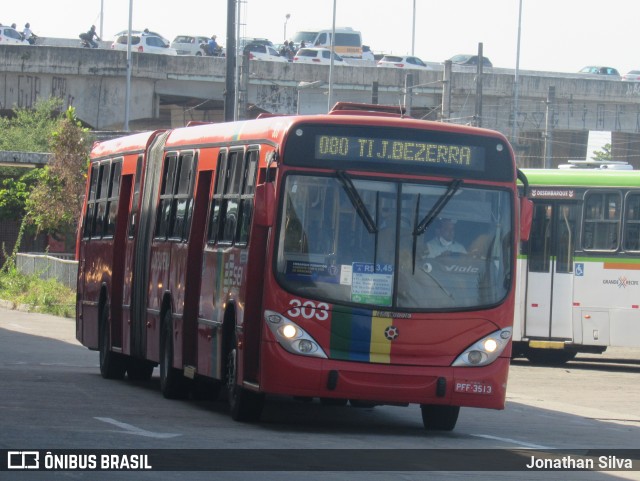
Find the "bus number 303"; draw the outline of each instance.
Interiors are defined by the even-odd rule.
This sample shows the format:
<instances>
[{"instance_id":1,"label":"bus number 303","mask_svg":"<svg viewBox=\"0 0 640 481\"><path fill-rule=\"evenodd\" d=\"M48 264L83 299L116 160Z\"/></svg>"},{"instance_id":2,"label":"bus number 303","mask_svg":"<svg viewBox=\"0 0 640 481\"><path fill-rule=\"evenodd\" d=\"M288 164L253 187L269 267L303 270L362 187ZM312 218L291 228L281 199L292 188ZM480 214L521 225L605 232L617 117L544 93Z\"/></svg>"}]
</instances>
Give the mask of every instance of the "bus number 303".
<instances>
[{"instance_id":1,"label":"bus number 303","mask_svg":"<svg viewBox=\"0 0 640 481\"><path fill-rule=\"evenodd\" d=\"M289 316L293 318L302 317L306 319L310 319L314 318L319 321L324 321L328 319L329 313L329 305L323 302L315 303L312 301L305 301L304 303L299 299L292 299L289 303L291 307L287 312Z\"/></svg>"}]
</instances>

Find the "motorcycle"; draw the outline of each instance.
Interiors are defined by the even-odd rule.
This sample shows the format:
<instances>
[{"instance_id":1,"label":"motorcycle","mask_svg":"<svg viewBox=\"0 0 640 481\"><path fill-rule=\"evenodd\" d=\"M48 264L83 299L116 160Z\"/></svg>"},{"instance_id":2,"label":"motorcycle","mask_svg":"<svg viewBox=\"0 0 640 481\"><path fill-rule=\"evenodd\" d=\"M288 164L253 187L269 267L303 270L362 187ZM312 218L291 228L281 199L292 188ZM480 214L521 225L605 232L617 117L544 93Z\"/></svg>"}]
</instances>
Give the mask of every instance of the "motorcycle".
<instances>
[{"instance_id":1,"label":"motorcycle","mask_svg":"<svg viewBox=\"0 0 640 481\"><path fill-rule=\"evenodd\" d=\"M84 48L98 48L98 44L94 42L92 42L92 38L91 40L86 33L83 33L78 36L81 40L81 47Z\"/></svg>"},{"instance_id":2,"label":"motorcycle","mask_svg":"<svg viewBox=\"0 0 640 481\"><path fill-rule=\"evenodd\" d=\"M223 57L224 57L224 55L222 47L218 46L213 53L212 51L211 53L208 43L202 43L200 44L200 48L202 51L204 56Z\"/></svg>"}]
</instances>

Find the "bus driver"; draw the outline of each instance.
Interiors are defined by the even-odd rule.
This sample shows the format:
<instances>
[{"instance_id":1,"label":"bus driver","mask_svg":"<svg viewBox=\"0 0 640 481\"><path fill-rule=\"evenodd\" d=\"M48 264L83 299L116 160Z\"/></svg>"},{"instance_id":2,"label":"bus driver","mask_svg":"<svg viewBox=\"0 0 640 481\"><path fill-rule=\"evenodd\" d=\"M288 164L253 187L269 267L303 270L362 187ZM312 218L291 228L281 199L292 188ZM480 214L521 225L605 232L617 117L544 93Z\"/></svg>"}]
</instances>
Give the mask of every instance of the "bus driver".
<instances>
[{"instance_id":1,"label":"bus driver","mask_svg":"<svg viewBox=\"0 0 640 481\"><path fill-rule=\"evenodd\" d=\"M446 255L452 253L466 254L468 252L462 244L454 240L456 219L439 218L437 222L436 227L436 236L426 243L425 257L430 258L434 258L444 254Z\"/></svg>"}]
</instances>

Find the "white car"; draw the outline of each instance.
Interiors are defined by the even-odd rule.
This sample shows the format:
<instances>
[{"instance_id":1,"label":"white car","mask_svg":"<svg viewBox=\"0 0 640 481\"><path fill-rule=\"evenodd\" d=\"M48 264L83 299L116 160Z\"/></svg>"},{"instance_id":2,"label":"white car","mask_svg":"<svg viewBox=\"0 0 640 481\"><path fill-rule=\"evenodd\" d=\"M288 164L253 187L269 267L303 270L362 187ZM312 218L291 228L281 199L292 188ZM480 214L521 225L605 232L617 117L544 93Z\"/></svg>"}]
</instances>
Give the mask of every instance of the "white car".
<instances>
[{"instance_id":1,"label":"white car","mask_svg":"<svg viewBox=\"0 0 640 481\"><path fill-rule=\"evenodd\" d=\"M0 45L7 45L11 44L18 45L29 45L28 41L23 39L23 35L13 28L9 26L0 26Z\"/></svg>"},{"instance_id":2,"label":"white car","mask_svg":"<svg viewBox=\"0 0 640 481\"><path fill-rule=\"evenodd\" d=\"M378 62L377 67L394 68L414 69L425 70L432 70L432 68L425 64L420 58L413 56L403 56L385 55Z\"/></svg>"},{"instance_id":3,"label":"white car","mask_svg":"<svg viewBox=\"0 0 640 481\"><path fill-rule=\"evenodd\" d=\"M169 45L164 38L156 34L136 31L131 33L131 52L148 53L168 55L177 55L176 49L169 46ZM123 33L125 34L118 35L112 44L110 49L117 50L126 51L128 42L128 33Z\"/></svg>"},{"instance_id":4,"label":"white car","mask_svg":"<svg viewBox=\"0 0 640 481\"><path fill-rule=\"evenodd\" d=\"M253 43L245 46L244 49L249 51L249 56L250 60L272 61L276 62L287 63L288 61L286 58L281 56L272 46L260 44Z\"/></svg>"},{"instance_id":5,"label":"white car","mask_svg":"<svg viewBox=\"0 0 640 481\"><path fill-rule=\"evenodd\" d=\"M293 63L306 63L326 65L330 65L332 52L330 49L322 48L301 48L296 53L293 59ZM343 58L340 55L333 53L334 65L347 65Z\"/></svg>"},{"instance_id":6,"label":"white car","mask_svg":"<svg viewBox=\"0 0 640 481\"><path fill-rule=\"evenodd\" d=\"M632 70L621 76L623 81L637 82L640 82L640 70Z\"/></svg>"},{"instance_id":7,"label":"white car","mask_svg":"<svg viewBox=\"0 0 640 481\"><path fill-rule=\"evenodd\" d=\"M205 54L200 47L201 44L207 44L209 40L209 37L205 36L177 35L171 43L170 46L176 50L178 55L188 55L201 56Z\"/></svg>"}]
</instances>

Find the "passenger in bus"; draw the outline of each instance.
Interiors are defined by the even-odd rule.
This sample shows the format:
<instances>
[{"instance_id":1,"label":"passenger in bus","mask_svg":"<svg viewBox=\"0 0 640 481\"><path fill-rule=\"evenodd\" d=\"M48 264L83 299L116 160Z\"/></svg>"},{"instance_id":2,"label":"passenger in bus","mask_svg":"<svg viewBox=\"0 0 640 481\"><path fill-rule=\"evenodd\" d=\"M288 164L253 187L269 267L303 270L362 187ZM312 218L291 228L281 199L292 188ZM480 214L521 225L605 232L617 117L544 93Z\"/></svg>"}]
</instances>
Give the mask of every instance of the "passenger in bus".
<instances>
[{"instance_id":1,"label":"passenger in bus","mask_svg":"<svg viewBox=\"0 0 640 481\"><path fill-rule=\"evenodd\" d=\"M466 254L467 252L466 248L460 243L455 240L455 226L457 221L453 219L442 218L437 220L435 237L426 243L425 257L430 258L434 258L442 255L459 254Z\"/></svg>"}]
</instances>

